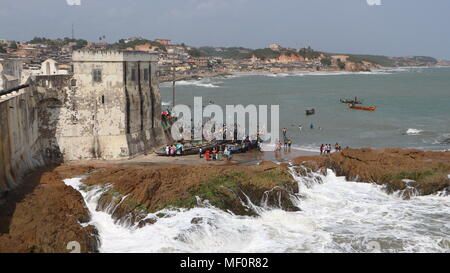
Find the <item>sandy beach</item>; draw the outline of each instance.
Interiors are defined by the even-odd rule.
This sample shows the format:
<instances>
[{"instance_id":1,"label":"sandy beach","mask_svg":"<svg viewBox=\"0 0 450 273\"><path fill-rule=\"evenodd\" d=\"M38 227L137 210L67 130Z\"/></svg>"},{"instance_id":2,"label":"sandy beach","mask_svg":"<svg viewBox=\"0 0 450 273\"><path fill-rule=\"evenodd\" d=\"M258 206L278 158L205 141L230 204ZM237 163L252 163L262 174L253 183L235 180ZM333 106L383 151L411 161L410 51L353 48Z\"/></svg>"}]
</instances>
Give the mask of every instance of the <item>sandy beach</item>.
<instances>
[{"instance_id":1,"label":"sandy beach","mask_svg":"<svg viewBox=\"0 0 450 273\"><path fill-rule=\"evenodd\" d=\"M311 74L318 73L334 73L351 72L355 72L357 71L336 70L337 69L324 70L304 69L280 69L280 70L260 71L262 70L242 71L230 71L229 74L234 75L258 75L279 74L283 74L288 73L286 74L293 73L313 73Z\"/></svg>"},{"instance_id":2,"label":"sandy beach","mask_svg":"<svg viewBox=\"0 0 450 273\"><path fill-rule=\"evenodd\" d=\"M184 81L195 80L199 78L210 78L227 76L232 75L248 76L255 75L285 74L308 73L314 74L317 73L349 73L353 72L357 73L362 71L353 71L330 69L323 70L305 69L277 69L275 70L262 71L260 70L238 71L229 70L223 71L216 71L212 72L206 71L192 74L182 75L176 75L176 81ZM173 76L161 76L160 79L160 83L169 82L173 81Z\"/></svg>"},{"instance_id":3,"label":"sandy beach","mask_svg":"<svg viewBox=\"0 0 450 273\"><path fill-rule=\"evenodd\" d=\"M241 165L245 166L252 165L256 165L262 162L268 161L277 162L288 162L293 159L299 157L319 155L317 154L319 153L306 151L291 149L290 151L270 152L261 152L253 150L246 153L234 154L232 160L228 161L227 160L219 161L206 161L205 157L201 158L197 155L167 157L154 154L141 155L131 159L121 160L86 160L70 162L67 165L84 165L88 164L101 165L122 165L127 166L131 165L150 166L175 165L192 166L212 166Z\"/></svg>"}]
</instances>

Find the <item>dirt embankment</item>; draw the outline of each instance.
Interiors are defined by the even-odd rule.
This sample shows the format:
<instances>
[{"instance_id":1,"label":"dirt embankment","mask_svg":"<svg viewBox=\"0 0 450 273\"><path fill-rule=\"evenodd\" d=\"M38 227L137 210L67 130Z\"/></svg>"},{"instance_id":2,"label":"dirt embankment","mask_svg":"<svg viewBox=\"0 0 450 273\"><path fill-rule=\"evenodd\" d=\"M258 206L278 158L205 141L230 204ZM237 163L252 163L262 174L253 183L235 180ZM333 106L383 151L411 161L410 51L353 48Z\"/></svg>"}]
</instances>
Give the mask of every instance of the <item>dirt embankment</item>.
<instances>
[{"instance_id":1,"label":"dirt embankment","mask_svg":"<svg viewBox=\"0 0 450 273\"><path fill-rule=\"evenodd\" d=\"M207 200L214 206L238 215L256 215L255 211L249 205L247 198L255 205L265 204L270 207L278 207L290 211L300 210L291 202L290 194L298 192L298 185L289 173L286 166L282 166L272 163L264 163L259 166L216 166L212 167L174 166L146 166L108 167L92 174L83 181L87 187L113 185L100 198L97 209L110 213L116 221L129 224L140 223L141 227L147 223L141 221L148 213L152 213L168 207L181 208L191 208L200 205L196 197Z\"/></svg>"},{"instance_id":2,"label":"dirt embankment","mask_svg":"<svg viewBox=\"0 0 450 273\"><path fill-rule=\"evenodd\" d=\"M10 252L19 253L31 253L35 252L42 253L66 253L71 251L67 249L68 242L77 241L81 247L80 252L96 252L98 248L97 231L93 226L81 226L90 221L90 215L79 192L65 185L61 180L93 170L88 167L60 167L53 170L41 171L27 177L22 186L9 193L0 208L0 253Z\"/></svg>"},{"instance_id":3,"label":"dirt embankment","mask_svg":"<svg viewBox=\"0 0 450 273\"><path fill-rule=\"evenodd\" d=\"M448 176L450 173L450 152L437 152L414 150L410 149L406 150L396 148L380 150L367 149L349 149L329 155L310 157L300 157L293 160L294 164L302 164L310 167L315 170L329 168L333 170L340 176L346 176L347 179L352 181L371 182L386 186L388 192L400 191L412 187L418 191L420 195L428 195L443 191L450 192L450 180Z\"/></svg>"}]
</instances>

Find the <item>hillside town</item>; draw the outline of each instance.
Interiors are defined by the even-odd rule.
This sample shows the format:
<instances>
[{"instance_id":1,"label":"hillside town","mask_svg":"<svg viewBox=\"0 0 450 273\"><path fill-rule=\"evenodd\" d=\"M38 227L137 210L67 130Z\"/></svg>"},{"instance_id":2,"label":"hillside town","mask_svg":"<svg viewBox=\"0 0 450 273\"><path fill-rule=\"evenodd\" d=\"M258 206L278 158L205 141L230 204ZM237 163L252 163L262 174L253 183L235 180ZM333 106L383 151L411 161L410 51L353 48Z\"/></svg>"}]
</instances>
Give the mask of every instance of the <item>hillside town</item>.
<instances>
[{"instance_id":1,"label":"hillside town","mask_svg":"<svg viewBox=\"0 0 450 273\"><path fill-rule=\"evenodd\" d=\"M71 60L72 52L79 49L108 50L128 50L149 52L159 54L159 77L161 82L182 79L236 73L285 73L303 71L368 71L388 66L417 66L446 65L450 63L427 57L412 57L392 58L381 56L338 54L333 54L316 51L310 47L298 49L284 47L276 43L270 44L267 48L254 50L241 47L195 47L174 43L169 39L158 38L153 40L148 40L141 37L134 37L127 39L122 39L115 43L108 43L104 41L105 37L100 37L98 42L89 42L85 40L71 38L57 39L35 38L27 42L20 42L8 40L0 40L0 60L19 60L23 67L19 82L24 83L31 75L63 75L72 73L73 65Z\"/></svg>"}]
</instances>

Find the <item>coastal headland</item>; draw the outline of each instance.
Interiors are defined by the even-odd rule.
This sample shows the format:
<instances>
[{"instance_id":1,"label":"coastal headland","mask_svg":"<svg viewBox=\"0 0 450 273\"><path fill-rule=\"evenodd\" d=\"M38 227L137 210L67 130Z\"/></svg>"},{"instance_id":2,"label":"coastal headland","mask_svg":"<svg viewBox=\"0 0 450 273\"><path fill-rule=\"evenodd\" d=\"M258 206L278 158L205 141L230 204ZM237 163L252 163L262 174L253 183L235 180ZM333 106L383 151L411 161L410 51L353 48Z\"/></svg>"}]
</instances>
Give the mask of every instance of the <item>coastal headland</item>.
<instances>
[{"instance_id":1,"label":"coastal headland","mask_svg":"<svg viewBox=\"0 0 450 273\"><path fill-rule=\"evenodd\" d=\"M121 224L141 228L155 223L159 217L165 217L163 209L187 209L199 206L213 206L233 214L254 217L258 217L258 207L265 207L302 212L292 201L299 189L299 185L292 176L294 170L300 176L308 176L314 171L319 173L331 168L338 176L346 176L348 180L375 183L384 187L387 194L399 193L400 198L409 199L415 195L448 194L450 187L450 152L437 152L414 150L390 149L379 150L367 149L348 149L329 155L319 155L301 152L273 154L263 154L252 152L240 157L236 156L232 162L211 163L193 156L186 159L170 158L162 162L152 155L139 157L133 160L123 161L89 161L72 163L41 170L27 177L27 183L9 193L4 203L0 207L0 252L68 252L66 242L79 241L82 252L97 252L100 244L95 227L89 224L90 220L89 212L79 191L64 184L63 179L83 176L83 190L100 189L102 193L98 202L97 210L109 213L115 221ZM192 219L193 223L205 221L199 218ZM156 213L156 217L146 217L150 213ZM302 166L307 167L294 169L290 166Z\"/></svg>"}]
</instances>

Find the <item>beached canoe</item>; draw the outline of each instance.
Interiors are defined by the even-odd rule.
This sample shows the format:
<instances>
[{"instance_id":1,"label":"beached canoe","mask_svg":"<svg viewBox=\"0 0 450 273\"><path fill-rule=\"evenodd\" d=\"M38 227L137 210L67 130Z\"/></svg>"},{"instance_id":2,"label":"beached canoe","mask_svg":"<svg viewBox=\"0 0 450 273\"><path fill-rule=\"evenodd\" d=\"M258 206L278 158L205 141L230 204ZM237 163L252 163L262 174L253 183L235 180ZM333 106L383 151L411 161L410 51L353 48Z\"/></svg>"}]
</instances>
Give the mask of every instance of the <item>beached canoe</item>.
<instances>
[{"instance_id":1,"label":"beached canoe","mask_svg":"<svg viewBox=\"0 0 450 273\"><path fill-rule=\"evenodd\" d=\"M210 142L202 144L198 144L194 143L190 145L189 144L185 145L184 151L183 151L181 156L194 155L199 154L200 148L202 149L202 153L204 154L207 150L213 150L214 148L218 149L221 145L223 145L227 143L227 141L212 141L214 142ZM172 156L165 153L165 146L164 146L159 149L159 151L155 151L155 153L159 156Z\"/></svg>"},{"instance_id":2,"label":"beached canoe","mask_svg":"<svg viewBox=\"0 0 450 273\"><path fill-rule=\"evenodd\" d=\"M351 109L361 110L368 111L374 111L378 108L375 106L362 106L349 104L348 107Z\"/></svg>"}]
</instances>

